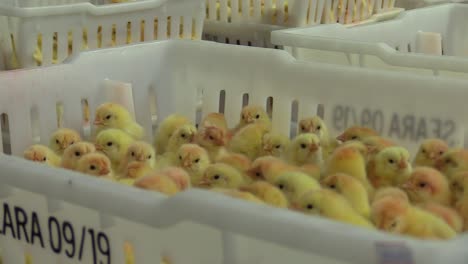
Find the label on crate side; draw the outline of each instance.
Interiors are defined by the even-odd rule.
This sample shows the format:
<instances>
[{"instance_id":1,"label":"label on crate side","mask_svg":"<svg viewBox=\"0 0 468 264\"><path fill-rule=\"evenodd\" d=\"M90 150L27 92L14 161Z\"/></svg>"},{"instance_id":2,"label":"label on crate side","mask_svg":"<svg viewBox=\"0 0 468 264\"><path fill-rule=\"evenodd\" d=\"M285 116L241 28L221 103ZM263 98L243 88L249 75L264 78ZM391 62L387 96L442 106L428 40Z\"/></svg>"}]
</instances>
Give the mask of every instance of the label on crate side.
<instances>
[{"instance_id":1,"label":"label on crate side","mask_svg":"<svg viewBox=\"0 0 468 264\"><path fill-rule=\"evenodd\" d=\"M3 202L3 211L0 235L5 236L47 249L56 254L65 254L68 258L81 261L83 257L84 253L91 250L93 260L93 264L111 264L111 251L109 238L105 233L86 226L74 226L71 222L64 220L62 221L53 216L49 216L46 223L40 221L37 212L33 211L29 212L20 207L8 204Z\"/></svg>"},{"instance_id":2,"label":"label on crate side","mask_svg":"<svg viewBox=\"0 0 468 264\"><path fill-rule=\"evenodd\" d=\"M330 116L333 128L337 131L343 131L347 128L354 125L372 128L385 137L392 138L400 140L416 142L429 138L439 138L446 141L451 146L456 146L461 144L460 140L456 138L461 128L457 126L455 120L435 117L418 116L413 114L391 113L391 114L380 109L365 108L359 109L355 107L347 105L335 105Z\"/></svg>"},{"instance_id":3,"label":"label on crate side","mask_svg":"<svg viewBox=\"0 0 468 264\"><path fill-rule=\"evenodd\" d=\"M376 242L375 246L377 251L378 261L377 263L382 264L414 264L412 253L410 249L402 242Z\"/></svg>"}]
</instances>

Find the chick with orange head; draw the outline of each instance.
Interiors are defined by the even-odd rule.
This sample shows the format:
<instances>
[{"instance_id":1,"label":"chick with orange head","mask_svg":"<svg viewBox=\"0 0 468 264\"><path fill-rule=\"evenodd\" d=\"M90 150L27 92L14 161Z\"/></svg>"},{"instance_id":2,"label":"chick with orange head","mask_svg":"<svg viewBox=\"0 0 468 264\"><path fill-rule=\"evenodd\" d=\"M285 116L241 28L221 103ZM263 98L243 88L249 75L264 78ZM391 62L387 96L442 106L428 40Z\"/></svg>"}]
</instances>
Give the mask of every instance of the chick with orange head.
<instances>
[{"instance_id":1,"label":"chick with orange head","mask_svg":"<svg viewBox=\"0 0 468 264\"><path fill-rule=\"evenodd\" d=\"M422 166L433 167L436 165L436 161L444 154L449 150L449 148L446 142L442 140L438 139L425 139L421 144L413 161L413 166Z\"/></svg>"},{"instance_id":2,"label":"chick with orange head","mask_svg":"<svg viewBox=\"0 0 468 264\"><path fill-rule=\"evenodd\" d=\"M257 158L253 161L250 167L247 171L247 176L251 178L254 181L262 180L266 181L270 183L274 183L277 177L278 177L284 172L290 171L294 168L282 160L278 158L271 156L265 156Z\"/></svg>"},{"instance_id":3,"label":"chick with orange head","mask_svg":"<svg viewBox=\"0 0 468 264\"><path fill-rule=\"evenodd\" d=\"M454 209L450 207L439 204L439 203L430 202L423 205L421 205L421 208L444 220L452 229L458 233L462 232L464 223L463 219L459 213Z\"/></svg>"},{"instance_id":4,"label":"chick with orange head","mask_svg":"<svg viewBox=\"0 0 468 264\"><path fill-rule=\"evenodd\" d=\"M379 152L372 160L368 162L367 170L369 179L375 188L378 188L392 186L397 186L401 184L406 181L409 177L412 170L411 162L410 164L409 159L409 152L405 148L399 147L389 147Z\"/></svg>"},{"instance_id":5,"label":"chick with orange head","mask_svg":"<svg viewBox=\"0 0 468 264\"><path fill-rule=\"evenodd\" d=\"M81 137L79 133L76 131L72 129L66 128L60 128L54 132L51 136L50 140L49 141L49 146L57 155L61 156L68 147L73 144L81 141Z\"/></svg>"},{"instance_id":6,"label":"chick with orange head","mask_svg":"<svg viewBox=\"0 0 468 264\"><path fill-rule=\"evenodd\" d=\"M450 205L452 200L451 193L448 181L445 176L440 173L439 171L429 167L418 167L414 169L409 178L404 184L403 182L402 188L407 192L411 202L417 204L422 204L430 202L435 202L446 206Z\"/></svg>"},{"instance_id":7,"label":"chick with orange head","mask_svg":"<svg viewBox=\"0 0 468 264\"><path fill-rule=\"evenodd\" d=\"M205 126L200 129L196 136L195 141L196 143L207 150L211 160L215 161L227 152L226 148L228 141L228 137L226 129L215 126Z\"/></svg>"},{"instance_id":8,"label":"chick with orange head","mask_svg":"<svg viewBox=\"0 0 468 264\"><path fill-rule=\"evenodd\" d=\"M299 133L303 134L304 133L312 133L318 136L320 140L321 145L323 149L324 159L326 159L336 146L337 142L331 138L326 125L324 121L321 117L317 116L304 118L299 121L298 128Z\"/></svg>"},{"instance_id":9,"label":"chick with orange head","mask_svg":"<svg viewBox=\"0 0 468 264\"><path fill-rule=\"evenodd\" d=\"M388 147L398 146L396 144L396 143L386 138L378 136L370 136L362 139L361 142L366 146L367 150L367 155L370 160L373 156L374 156L379 152Z\"/></svg>"},{"instance_id":10,"label":"chick with orange head","mask_svg":"<svg viewBox=\"0 0 468 264\"><path fill-rule=\"evenodd\" d=\"M249 125L254 124L262 124L267 130L271 129L271 122L270 118L268 114L263 108L263 107L256 105L247 105L241 110L240 119L238 124L233 130L233 134L237 133L239 131L243 128Z\"/></svg>"},{"instance_id":11,"label":"chick with orange head","mask_svg":"<svg viewBox=\"0 0 468 264\"><path fill-rule=\"evenodd\" d=\"M323 187L330 189L342 195L353 207L358 213L367 218L371 217L370 216L369 196L364 186L360 181L353 177L346 174L340 173L329 175L323 179L322 179L321 183Z\"/></svg>"},{"instance_id":12,"label":"chick with orange head","mask_svg":"<svg viewBox=\"0 0 468 264\"><path fill-rule=\"evenodd\" d=\"M235 153L226 153L220 157L217 161L217 162L226 164L231 166L235 168L239 171L243 173L247 173L247 172L250 168L252 164L252 161L246 156L241 154Z\"/></svg>"},{"instance_id":13,"label":"chick with orange head","mask_svg":"<svg viewBox=\"0 0 468 264\"><path fill-rule=\"evenodd\" d=\"M189 189L191 186L191 182L189 174L184 170L180 168L176 167L168 167L160 171L160 173L167 176L175 182L175 183L181 192L182 191Z\"/></svg>"},{"instance_id":14,"label":"chick with orange head","mask_svg":"<svg viewBox=\"0 0 468 264\"><path fill-rule=\"evenodd\" d=\"M93 176L104 179L114 180L114 175L112 169L112 165L110 159L105 155L96 151L95 153L89 153L85 155L80 158L77 164L76 171Z\"/></svg>"},{"instance_id":15,"label":"chick with orange head","mask_svg":"<svg viewBox=\"0 0 468 264\"><path fill-rule=\"evenodd\" d=\"M79 159L86 154L96 152L96 148L95 148L94 144L87 142L83 141L72 144L67 148L66 148L63 154L62 158L61 167L67 169L71 170L75 170Z\"/></svg>"},{"instance_id":16,"label":"chick with orange head","mask_svg":"<svg viewBox=\"0 0 468 264\"><path fill-rule=\"evenodd\" d=\"M371 218L376 227L380 229L391 233L408 235L423 239L449 239L456 236L456 232L442 219L422 209L412 206L406 201L392 197L385 197L373 203L371 210Z\"/></svg>"},{"instance_id":17,"label":"chick with orange head","mask_svg":"<svg viewBox=\"0 0 468 264\"><path fill-rule=\"evenodd\" d=\"M159 172L153 171L145 176L136 180L134 184L135 187L146 190L151 191L162 193L169 196L174 195L180 191L177 185L171 178L166 175L162 174Z\"/></svg>"},{"instance_id":18,"label":"chick with orange head","mask_svg":"<svg viewBox=\"0 0 468 264\"><path fill-rule=\"evenodd\" d=\"M290 142L289 138L282 134L281 133L269 132L264 135L262 139L262 147L259 156L272 156L280 158L280 157L284 157L285 153L286 150Z\"/></svg>"},{"instance_id":19,"label":"chick with orange head","mask_svg":"<svg viewBox=\"0 0 468 264\"><path fill-rule=\"evenodd\" d=\"M96 110L94 121L95 131L96 136L103 130L111 128L118 129L123 131L135 139L140 139L144 137L144 129L137 123L135 121L127 109L121 105L114 103L104 103L99 106Z\"/></svg>"},{"instance_id":20,"label":"chick with orange head","mask_svg":"<svg viewBox=\"0 0 468 264\"><path fill-rule=\"evenodd\" d=\"M143 141L135 141L129 146L124 160L120 171L123 171L123 178L137 179L143 176L151 171L155 169L156 163L156 156L155 151L152 145L147 143Z\"/></svg>"},{"instance_id":21,"label":"chick with orange head","mask_svg":"<svg viewBox=\"0 0 468 264\"><path fill-rule=\"evenodd\" d=\"M224 114L220 113L214 113L214 112L206 115L203 119L200 124L200 128L202 128L212 126L219 128L225 131L228 131L228 127L227 122L225 118Z\"/></svg>"},{"instance_id":22,"label":"chick with orange head","mask_svg":"<svg viewBox=\"0 0 468 264\"><path fill-rule=\"evenodd\" d=\"M377 190L374 195L372 202L375 202L386 197L391 197L396 199L400 199L409 203L410 201L408 196L406 192L401 189L397 187L384 187Z\"/></svg>"},{"instance_id":23,"label":"chick with orange head","mask_svg":"<svg viewBox=\"0 0 468 264\"><path fill-rule=\"evenodd\" d=\"M353 126L348 128L347 128L342 134L337 137L337 140L344 142L352 140L362 141L364 139L368 137L377 136L379 136L379 133L373 129L367 127Z\"/></svg>"},{"instance_id":24,"label":"chick with orange head","mask_svg":"<svg viewBox=\"0 0 468 264\"><path fill-rule=\"evenodd\" d=\"M25 159L38 163L42 163L48 166L52 167L56 167L60 166L61 160L61 158L52 150L46 146L42 145L33 145L24 151L23 156Z\"/></svg>"},{"instance_id":25,"label":"chick with orange head","mask_svg":"<svg viewBox=\"0 0 468 264\"><path fill-rule=\"evenodd\" d=\"M462 149L451 149L444 154L436 161L435 165L436 169L440 171L447 177L451 180L452 176L458 172L464 171L468 171L468 150Z\"/></svg>"},{"instance_id":26,"label":"chick with orange head","mask_svg":"<svg viewBox=\"0 0 468 264\"><path fill-rule=\"evenodd\" d=\"M183 144L179 149L177 153L176 166L183 168L190 176L192 185L197 187L200 182L206 169L211 163L208 154L205 149L195 144Z\"/></svg>"}]
</instances>

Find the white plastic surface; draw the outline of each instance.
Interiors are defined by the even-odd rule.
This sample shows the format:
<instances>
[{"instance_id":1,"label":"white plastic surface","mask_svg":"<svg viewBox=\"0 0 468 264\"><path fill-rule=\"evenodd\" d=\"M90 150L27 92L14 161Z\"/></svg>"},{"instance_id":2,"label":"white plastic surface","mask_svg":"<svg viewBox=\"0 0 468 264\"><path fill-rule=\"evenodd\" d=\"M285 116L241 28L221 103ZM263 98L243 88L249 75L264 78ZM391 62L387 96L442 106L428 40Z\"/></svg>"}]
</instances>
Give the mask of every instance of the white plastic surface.
<instances>
[{"instance_id":1,"label":"white plastic surface","mask_svg":"<svg viewBox=\"0 0 468 264\"><path fill-rule=\"evenodd\" d=\"M440 77L411 75L403 73L362 69L297 61L284 51L227 45L198 41L164 41L86 52L61 65L0 73L0 112L8 115L11 139L11 148L14 155L20 155L27 146L33 143L32 109L38 112L40 142L47 143L49 134L56 128L55 104L62 101L64 107L64 124L83 132L81 99L88 99L92 117L97 105L113 98L109 91L114 80L118 91L121 83L131 84L137 121L143 124L149 139L153 135L151 105L155 102L159 120L175 112L185 115L195 121L200 92L202 96L202 114L219 110L221 91L225 91L224 113L231 127L238 121L244 94L249 94L249 104L266 105L268 97L273 96L272 118L275 130L288 134L293 101L298 100L299 118L316 114L319 104L323 105L326 122L333 133L353 124L355 114L358 121L363 119L382 127L382 134L408 146L413 151L423 136L431 137L443 133L452 145L464 144L467 123L467 81ZM21 263L25 252L32 255L33 263L93 263L93 247L102 263L124 263L122 249L126 240L135 247L137 263L158 263L162 256L169 256L175 264L230 264L339 263L372 264L395 263L434 264L439 263L466 264L468 237L462 236L449 242L434 242L398 237L287 211L243 202L203 191L191 190L169 198L66 171L38 166L18 158L0 155L0 198L3 203L0 243L6 264ZM22 232L22 239L14 239L10 230L5 228L5 205L14 218L22 208L30 221L36 211L45 246L41 247L37 236L34 245L27 243ZM70 227L63 233L61 254L53 254L48 230L52 230L52 240L57 250L56 225L66 226L69 221L75 233L75 243L70 242ZM101 248L92 246L89 228L100 234ZM80 247L83 227L87 227L84 246ZM111 262L106 262L107 243L105 237L109 242ZM81 247L82 262L78 261ZM15 229L18 220L13 219Z\"/></svg>"},{"instance_id":2,"label":"white plastic surface","mask_svg":"<svg viewBox=\"0 0 468 264\"><path fill-rule=\"evenodd\" d=\"M42 66L53 64L53 62L61 62L70 55L79 53L84 49L91 49L125 45L129 43L143 42L168 39L201 39L205 9L204 0L150 0L108 5L92 5L102 2L101 0L91 1L73 0L76 4L54 5L54 2L72 2L68 0L32 1L10 0L18 2L20 7L13 5L0 5L0 46L4 69L23 68L39 66L37 61L33 56L38 46L38 37L42 36ZM46 6L24 8L23 5L29 6L42 3ZM83 30L86 30L87 42L83 38ZM72 39L70 49L68 37ZM15 52L18 63L15 63L14 56Z\"/></svg>"},{"instance_id":3,"label":"white plastic surface","mask_svg":"<svg viewBox=\"0 0 468 264\"><path fill-rule=\"evenodd\" d=\"M394 0L365 0L370 3L366 4L363 0L206 0L207 10L204 33L204 39L218 42L263 47L275 47L270 40L270 35L272 31L291 27L301 27L326 23L333 23L337 22L345 24L357 24L365 21L369 22L375 19L372 14L390 13L395 12L394 5ZM239 10L239 12L232 12L232 10Z\"/></svg>"},{"instance_id":4,"label":"white plastic surface","mask_svg":"<svg viewBox=\"0 0 468 264\"><path fill-rule=\"evenodd\" d=\"M462 4L444 4L402 12L398 18L380 23L347 28L339 24L325 25L314 27L277 31L272 34L272 42L278 45L284 45L289 52L299 59L341 64L369 68L381 68L391 70L416 72L431 75L447 75L468 78L468 32L465 27L468 22L468 5ZM436 55L440 51L444 56Z\"/></svg>"}]
</instances>

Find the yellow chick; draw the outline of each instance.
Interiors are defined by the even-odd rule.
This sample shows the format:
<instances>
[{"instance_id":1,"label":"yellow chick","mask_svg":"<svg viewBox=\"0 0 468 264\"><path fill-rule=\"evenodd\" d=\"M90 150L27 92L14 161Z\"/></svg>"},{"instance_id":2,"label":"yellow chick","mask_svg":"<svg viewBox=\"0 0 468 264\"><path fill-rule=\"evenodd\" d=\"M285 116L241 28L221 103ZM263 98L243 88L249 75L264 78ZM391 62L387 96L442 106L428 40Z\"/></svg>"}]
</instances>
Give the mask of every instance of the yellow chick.
<instances>
[{"instance_id":1,"label":"yellow chick","mask_svg":"<svg viewBox=\"0 0 468 264\"><path fill-rule=\"evenodd\" d=\"M438 139L428 139L423 141L420 146L416 155L413 162L413 166L421 166L434 167L437 160L438 159L449 150L449 148L446 142L442 140Z\"/></svg>"},{"instance_id":2,"label":"yellow chick","mask_svg":"<svg viewBox=\"0 0 468 264\"><path fill-rule=\"evenodd\" d=\"M383 187L385 188L378 189L375 193L373 198L373 202L375 202L386 197L391 197L397 199L401 199L407 202L409 202L410 201L408 196L406 192L399 188L395 187Z\"/></svg>"},{"instance_id":3,"label":"yellow chick","mask_svg":"<svg viewBox=\"0 0 468 264\"><path fill-rule=\"evenodd\" d=\"M61 167L67 169L71 170L75 170L79 159L86 154L96 152L96 148L95 148L94 144L87 142L82 141L69 146L63 153L61 164Z\"/></svg>"},{"instance_id":4,"label":"yellow chick","mask_svg":"<svg viewBox=\"0 0 468 264\"><path fill-rule=\"evenodd\" d=\"M44 164L51 167L59 167L61 162L61 158L52 150L46 146L42 145L33 145L24 151L23 156L26 159L35 162Z\"/></svg>"},{"instance_id":5,"label":"yellow chick","mask_svg":"<svg viewBox=\"0 0 468 264\"><path fill-rule=\"evenodd\" d=\"M414 169L409 178L402 186L402 187L407 193L412 203L420 204L424 203L433 202L439 203L443 205L450 205L452 200L451 195L450 189L448 181L445 176L438 171L429 167L418 167Z\"/></svg>"},{"instance_id":6,"label":"yellow chick","mask_svg":"<svg viewBox=\"0 0 468 264\"><path fill-rule=\"evenodd\" d=\"M444 220L452 229L458 233L461 233L463 230L463 219L457 211L452 208L436 203L429 202L421 206L421 208Z\"/></svg>"},{"instance_id":7,"label":"yellow chick","mask_svg":"<svg viewBox=\"0 0 468 264\"><path fill-rule=\"evenodd\" d=\"M162 154L166 152L166 147L170 138L175 131L180 127L184 125L191 124L188 118L185 117L178 114L172 114L162 121L158 128L154 138L154 144L157 154Z\"/></svg>"},{"instance_id":8,"label":"yellow chick","mask_svg":"<svg viewBox=\"0 0 468 264\"><path fill-rule=\"evenodd\" d=\"M465 190L468 190L468 171L463 171L461 172L455 173L450 180L450 185L451 191L453 195L453 203L454 203L462 199L466 193L465 194Z\"/></svg>"},{"instance_id":9,"label":"yellow chick","mask_svg":"<svg viewBox=\"0 0 468 264\"><path fill-rule=\"evenodd\" d=\"M236 189L235 189L214 188L209 191L211 191L223 194L230 197L243 200L245 201L252 202L258 204L265 204L262 200L251 193L247 192L240 191Z\"/></svg>"},{"instance_id":10,"label":"yellow chick","mask_svg":"<svg viewBox=\"0 0 468 264\"><path fill-rule=\"evenodd\" d=\"M227 152L225 147L227 144L227 130L220 128L216 126L206 126L201 128L196 136L195 142L202 147L206 149L209 155L211 160L215 161Z\"/></svg>"},{"instance_id":11,"label":"yellow chick","mask_svg":"<svg viewBox=\"0 0 468 264\"><path fill-rule=\"evenodd\" d=\"M378 132L370 128L364 127L354 126L345 130L342 134L337 137L337 140L344 142L351 140L356 140L361 141L366 138L368 137L375 136L379 136Z\"/></svg>"},{"instance_id":12,"label":"yellow chick","mask_svg":"<svg viewBox=\"0 0 468 264\"><path fill-rule=\"evenodd\" d=\"M286 208L290 205L284 193L280 189L273 185L265 181L257 181L248 185L242 186L238 190L251 193L265 202L265 203L275 207L282 208Z\"/></svg>"},{"instance_id":13,"label":"yellow chick","mask_svg":"<svg viewBox=\"0 0 468 264\"><path fill-rule=\"evenodd\" d=\"M323 163L322 150L319 137L317 135L310 133L302 134L297 136L293 139L286 152L287 160L293 165L302 166L300 165L311 164L320 165Z\"/></svg>"},{"instance_id":14,"label":"yellow chick","mask_svg":"<svg viewBox=\"0 0 468 264\"><path fill-rule=\"evenodd\" d=\"M239 124L234 128L233 132L234 134L242 129L248 125L253 124L261 124L265 126L268 130L271 129L271 121L268 115L264 109L260 106L253 105L249 105L244 107L241 111Z\"/></svg>"},{"instance_id":15,"label":"yellow chick","mask_svg":"<svg viewBox=\"0 0 468 264\"><path fill-rule=\"evenodd\" d=\"M97 135L95 145L97 151L100 151L107 155L111 161L113 170L120 174L121 164L125 158L125 156L130 145L133 143L134 139L129 135L121 130L117 129L107 129L102 131Z\"/></svg>"},{"instance_id":16,"label":"yellow chick","mask_svg":"<svg viewBox=\"0 0 468 264\"><path fill-rule=\"evenodd\" d=\"M303 194L299 200L292 205L292 209L302 212L309 215L314 215L321 216L338 221L370 229L374 229L374 226L367 220L356 212L348 201L344 197L339 194L327 189L323 189L319 190L313 190Z\"/></svg>"},{"instance_id":17,"label":"yellow chick","mask_svg":"<svg viewBox=\"0 0 468 264\"><path fill-rule=\"evenodd\" d=\"M96 129L96 136L103 130L111 128L115 129L119 129L123 131L135 139L140 139L144 137L144 129L138 124L134 121L131 115L128 110L124 107L118 104L112 103L105 103L97 107L94 121L94 125Z\"/></svg>"},{"instance_id":18,"label":"yellow chick","mask_svg":"<svg viewBox=\"0 0 468 264\"><path fill-rule=\"evenodd\" d=\"M134 141L128 148L125 158L122 163L120 169L123 173L123 178L131 178L133 179L140 178L154 169L156 165L155 151L153 148L153 146L143 141Z\"/></svg>"},{"instance_id":19,"label":"yellow chick","mask_svg":"<svg viewBox=\"0 0 468 264\"><path fill-rule=\"evenodd\" d=\"M162 174L159 172L151 172L151 173L143 177L136 180L134 186L141 189L152 191L159 192L169 196L177 194L180 191L176 183L172 179L167 176Z\"/></svg>"},{"instance_id":20,"label":"yellow chick","mask_svg":"<svg viewBox=\"0 0 468 264\"><path fill-rule=\"evenodd\" d=\"M239 171L243 173L246 173L250 168L252 163L250 159L244 155L236 153L227 153L223 155L217 160L217 162L226 164L231 166L235 168Z\"/></svg>"},{"instance_id":21,"label":"yellow chick","mask_svg":"<svg viewBox=\"0 0 468 264\"><path fill-rule=\"evenodd\" d=\"M366 150L355 147L350 145L346 145L337 148L332 154L329 158L326 164L325 175L330 175L340 173L346 174L355 178L363 184L367 191L369 196L372 197L374 191L372 186L368 180L367 176L366 165L366 160L364 155L360 152Z\"/></svg>"},{"instance_id":22,"label":"yellow chick","mask_svg":"<svg viewBox=\"0 0 468 264\"><path fill-rule=\"evenodd\" d=\"M266 156L283 157L285 153L285 151L288 146L290 142L289 138L284 135L279 133L269 132L264 135L262 141L262 148L259 154L259 156Z\"/></svg>"},{"instance_id":23,"label":"yellow chick","mask_svg":"<svg viewBox=\"0 0 468 264\"><path fill-rule=\"evenodd\" d=\"M290 202L293 202L297 200L303 195L307 192L313 190L317 190L321 188L319 182L305 174L300 172L287 172L284 173L276 179L275 185L283 192Z\"/></svg>"},{"instance_id":24,"label":"yellow chick","mask_svg":"<svg viewBox=\"0 0 468 264\"><path fill-rule=\"evenodd\" d=\"M321 117L317 116L305 118L299 121L298 128L299 134L307 133L311 133L315 134L319 137L321 145L323 149L324 159L326 159L336 145L336 142L330 138L330 133L329 135L328 129L324 121Z\"/></svg>"},{"instance_id":25,"label":"yellow chick","mask_svg":"<svg viewBox=\"0 0 468 264\"><path fill-rule=\"evenodd\" d=\"M112 180L114 179L113 170L112 172L111 162L107 156L98 152L93 153L89 153L83 156L79 160L76 169L76 171L93 176L104 179L108 179Z\"/></svg>"},{"instance_id":26,"label":"yellow chick","mask_svg":"<svg viewBox=\"0 0 468 264\"><path fill-rule=\"evenodd\" d=\"M435 168L440 171L447 177L450 179L455 173L463 171L468 171L468 150L462 149L453 149L448 151L439 158L436 162Z\"/></svg>"},{"instance_id":27,"label":"yellow chick","mask_svg":"<svg viewBox=\"0 0 468 264\"><path fill-rule=\"evenodd\" d=\"M232 167L228 165L221 163L216 163L208 166L205 171L202 180L198 184L198 186L206 188L217 188L232 189L236 189L246 183L243 176L239 171Z\"/></svg>"},{"instance_id":28,"label":"yellow chick","mask_svg":"<svg viewBox=\"0 0 468 264\"><path fill-rule=\"evenodd\" d=\"M191 188L191 182L189 174L184 170L180 168L176 167L169 167L160 171L160 173L167 176L175 182L180 191L183 191L188 189Z\"/></svg>"},{"instance_id":29,"label":"yellow chick","mask_svg":"<svg viewBox=\"0 0 468 264\"><path fill-rule=\"evenodd\" d=\"M374 156L379 152L388 147L398 146L396 144L396 143L386 138L378 136L370 136L362 139L361 142L365 145L367 149L367 153L370 157L369 158L373 157Z\"/></svg>"},{"instance_id":30,"label":"yellow chick","mask_svg":"<svg viewBox=\"0 0 468 264\"><path fill-rule=\"evenodd\" d=\"M260 180L264 180L270 183L275 183L277 178L283 173L292 170L293 167L282 160L278 158L270 156L266 156L264 157L260 157L254 160L247 172L247 174L251 179L255 181Z\"/></svg>"},{"instance_id":31,"label":"yellow chick","mask_svg":"<svg viewBox=\"0 0 468 264\"><path fill-rule=\"evenodd\" d=\"M60 128L54 132L51 137L49 143L49 147L58 155L63 155L65 149L69 146L80 141L81 141L81 137L79 133L76 131L72 129L64 128Z\"/></svg>"},{"instance_id":32,"label":"yellow chick","mask_svg":"<svg viewBox=\"0 0 468 264\"><path fill-rule=\"evenodd\" d=\"M255 159L260 155L262 148L262 144L263 136L268 132L268 128L264 125L260 123L254 123L244 127L236 133L230 141L228 149L233 152L242 154L246 156L250 159Z\"/></svg>"},{"instance_id":33,"label":"yellow chick","mask_svg":"<svg viewBox=\"0 0 468 264\"><path fill-rule=\"evenodd\" d=\"M196 127L191 124L185 124L176 129L172 134L168 141L166 148L165 154L169 152L170 153L176 153L180 147L184 144L186 144L193 143L195 139L197 132L197 131Z\"/></svg>"},{"instance_id":34,"label":"yellow chick","mask_svg":"<svg viewBox=\"0 0 468 264\"><path fill-rule=\"evenodd\" d=\"M379 188L383 187L399 185L406 181L409 177L412 169L411 164L409 161L409 152L405 149L401 147L390 147L386 148L380 152L369 162L367 167L368 177L374 187Z\"/></svg>"},{"instance_id":35,"label":"yellow chick","mask_svg":"<svg viewBox=\"0 0 468 264\"><path fill-rule=\"evenodd\" d=\"M391 197L385 197L373 203L371 210L371 218L374 224L380 229L392 233L408 235L424 239L449 239L456 236L456 232L445 222L440 218L428 212L416 207L414 207L404 200Z\"/></svg>"},{"instance_id":36,"label":"yellow chick","mask_svg":"<svg viewBox=\"0 0 468 264\"><path fill-rule=\"evenodd\" d=\"M177 163L176 165L184 169L189 174L191 179L191 184L196 187L202 179L205 170L210 164L210 160L208 154L205 149L197 145L193 144L184 144L179 148L177 156Z\"/></svg>"},{"instance_id":37,"label":"yellow chick","mask_svg":"<svg viewBox=\"0 0 468 264\"><path fill-rule=\"evenodd\" d=\"M336 174L333 174L326 177L321 181L322 186L330 189L342 195L353 207L358 213L367 218L371 217L370 216L370 211L369 198L367 192L365 188L361 182L355 178L345 174L340 173Z\"/></svg>"},{"instance_id":38,"label":"yellow chick","mask_svg":"<svg viewBox=\"0 0 468 264\"><path fill-rule=\"evenodd\" d=\"M225 118L224 114L220 113L210 113L205 116L200 125L200 128L208 127L209 126L213 126L225 130L223 131L228 131L228 127L227 122Z\"/></svg>"},{"instance_id":39,"label":"yellow chick","mask_svg":"<svg viewBox=\"0 0 468 264\"><path fill-rule=\"evenodd\" d=\"M317 180L320 180L321 176L321 167L318 165L310 164L306 164L300 167L299 166L299 170L304 173Z\"/></svg>"}]
</instances>

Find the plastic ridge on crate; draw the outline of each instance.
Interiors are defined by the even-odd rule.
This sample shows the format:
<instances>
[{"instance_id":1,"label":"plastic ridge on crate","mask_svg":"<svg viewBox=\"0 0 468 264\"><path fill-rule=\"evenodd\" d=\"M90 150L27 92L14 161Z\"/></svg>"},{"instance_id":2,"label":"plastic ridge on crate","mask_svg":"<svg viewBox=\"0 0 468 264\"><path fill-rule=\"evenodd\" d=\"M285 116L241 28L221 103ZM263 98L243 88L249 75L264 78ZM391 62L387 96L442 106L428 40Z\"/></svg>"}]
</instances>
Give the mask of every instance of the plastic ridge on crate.
<instances>
[{"instance_id":1,"label":"plastic ridge on crate","mask_svg":"<svg viewBox=\"0 0 468 264\"><path fill-rule=\"evenodd\" d=\"M207 0L207 8L204 35L204 39L224 43L262 47L279 48L279 46L272 45L270 39L270 33L275 30L293 27L300 27L325 23L333 23L337 22L347 24L369 23L374 20L373 14L391 16L402 9L394 9L394 0L271 0ZM233 13L232 10L239 10Z\"/></svg>"},{"instance_id":2,"label":"plastic ridge on crate","mask_svg":"<svg viewBox=\"0 0 468 264\"><path fill-rule=\"evenodd\" d=\"M62 62L67 57L83 50L125 45L130 43L169 39L200 39L202 34L205 8L205 0L148 0L135 2L118 4L96 6L89 3L82 3L25 8L8 5L0 5L0 45L4 69L25 68L35 66L43 66Z\"/></svg>"},{"instance_id":3,"label":"plastic ridge on crate","mask_svg":"<svg viewBox=\"0 0 468 264\"><path fill-rule=\"evenodd\" d=\"M339 24L325 25L314 27L282 30L272 33L272 43L283 46L295 57L302 60L309 60L321 62L341 64L367 68L379 68L400 71L409 71L431 75L447 75L467 78L468 74L468 60L464 57L468 55L467 43L468 36L464 26L468 20L468 5L460 4L445 4L406 11L395 19L376 24L365 25L358 27L347 28Z\"/></svg>"},{"instance_id":4,"label":"plastic ridge on crate","mask_svg":"<svg viewBox=\"0 0 468 264\"><path fill-rule=\"evenodd\" d=\"M151 103L156 101L156 113L161 119L176 111L197 123L197 103L202 93L202 113L223 111L231 127L237 122L246 95L250 104L264 105L273 98L272 111L273 129L289 135L292 107L297 104L299 118L316 114L319 108L323 108L324 118L333 134L355 124L370 126L414 151L425 137L441 137L454 146L463 146L467 139L466 127L468 123L466 98L468 93L466 80L305 62L296 60L284 51L236 46L199 41L168 40L85 52L69 59L63 64L26 70L0 72L0 113L7 116L9 132L11 144L5 141L0 142L3 150L10 149L13 155L20 156L25 148L35 142L47 143L49 134L57 128L55 108L58 101L64 105L64 125L82 132L85 139L81 100L88 100L91 117L99 104L112 100L113 84L126 83L132 91L136 119L146 129L147 141L153 136ZM25 255L36 263L55 263L67 260L76 263L93 263L94 259L105 262L110 256L112 263L124 263L124 248L130 244L134 247L135 263L154 263L167 255L175 264L208 263L288 263L307 264L312 263L395 263L434 264L448 261L452 264L466 263L466 235L450 241L424 241L357 228L324 219L249 203L194 189L169 198L62 170L36 165L16 157L0 155L0 194L3 204L3 222L0 243L5 263L24 263ZM18 223L28 218L24 231ZM427 104L438 99L438 104Z\"/></svg>"}]
</instances>

